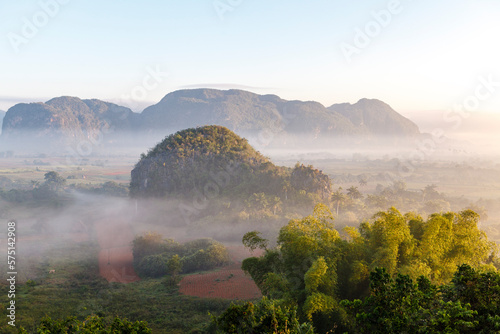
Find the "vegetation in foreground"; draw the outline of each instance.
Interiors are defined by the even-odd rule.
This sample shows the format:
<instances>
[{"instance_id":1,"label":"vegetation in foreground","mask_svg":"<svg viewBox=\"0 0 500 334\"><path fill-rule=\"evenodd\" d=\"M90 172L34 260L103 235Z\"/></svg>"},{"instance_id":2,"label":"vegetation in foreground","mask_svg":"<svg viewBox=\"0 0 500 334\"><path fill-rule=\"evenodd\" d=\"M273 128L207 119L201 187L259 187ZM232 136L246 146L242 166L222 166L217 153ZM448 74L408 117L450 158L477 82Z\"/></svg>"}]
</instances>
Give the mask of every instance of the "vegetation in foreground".
<instances>
[{"instance_id":1,"label":"vegetation in foreground","mask_svg":"<svg viewBox=\"0 0 500 334\"><path fill-rule=\"evenodd\" d=\"M112 322L107 322L99 316L94 315L87 317L84 321L80 321L73 317L68 317L67 319L59 320L54 320L49 317L42 319L40 323L33 332L40 334L65 333L69 334L74 333L90 333L109 334L120 333L143 334L148 334L152 333L151 329L147 327L147 323L141 321L137 321L133 323L125 319L121 319L116 316ZM29 334L28 331L21 327L19 331L20 334Z\"/></svg>"},{"instance_id":2,"label":"vegetation in foreground","mask_svg":"<svg viewBox=\"0 0 500 334\"><path fill-rule=\"evenodd\" d=\"M29 333L36 333L44 318L48 317L55 322L62 322L73 316L79 323L91 316L97 315L105 325L113 323L116 317L123 321L127 320L131 323L144 321L153 333L201 333L210 323L210 313L219 314L230 305L230 301L219 299L205 299L181 295L176 285L172 285L168 278L147 278L130 284L109 283L99 275L97 251L98 246L93 243L65 244L57 248L52 248L45 253L37 268L31 271L32 277L26 283L17 285L16 298L16 329L4 322L0 326L0 333L17 333L21 325ZM0 316L6 319L8 298L6 294L0 296ZM49 269L56 269L54 274L48 274Z\"/></svg>"},{"instance_id":3,"label":"vegetation in foreground","mask_svg":"<svg viewBox=\"0 0 500 334\"><path fill-rule=\"evenodd\" d=\"M441 286L436 286L423 276L419 277L416 282L407 275L397 274L394 279L384 268L377 268L370 275L370 293L365 299L343 300L335 307L346 312L342 323L327 320L324 313L322 317L315 317L302 323L300 315L296 312L297 306L289 306L290 302L285 300L270 300L265 297L257 304L250 302L240 305L232 305L218 317L213 316L209 332L218 334L227 333L280 333L301 334L326 333L354 333L394 334L407 333L411 334L426 333L498 333L500 329L500 274L496 272L477 270L468 265L463 265L458 268L450 282Z\"/></svg>"},{"instance_id":4,"label":"vegetation in foreground","mask_svg":"<svg viewBox=\"0 0 500 334\"><path fill-rule=\"evenodd\" d=\"M312 215L290 222L280 230L277 247L268 249L268 242L255 231L247 234L243 239L244 244L251 249L262 248L265 252L262 257L255 257L244 260L242 268L251 274L265 296L291 307L297 306L299 320L312 322L318 333L325 333L336 329L340 332L361 330L362 326L355 330L353 316L349 314L349 307L357 316L361 302L342 302L342 300L364 299L368 309L373 299L366 298L380 292L381 276L385 291L398 288L391 288L391 277L397 274L396 284L407 284L398 297L395 293L385 295L381 300L386 299L392 305L397 304L406 289L409 294L402 303L415 303L422 309L431 305L426 304L418 305L419 301L411 296L412 291L429 292L435 303L440 299L445 302L454 301L459 304L449 305L445 312L457 311L460 316L474 310L467 307L471 296L465 298L458 287L465 269L489 272L494 277L498 263L496 256L497 244L488 241L485 234L478 229L479 216L471 210L430 215L426 221L414 213L402 214L394 208L374 215L374 222L363 223L359 229L345 228L346 235L342 237L334 227L331 214L326 206L318 204ZM488 315L495 316L497 299L493 292L498 293L500 280L494 278L491 290L485 289L484 296L492 295L491 305L487 305ZM471 320L470 328L483 329L485 322L468 317L462 320ZM439 290L431 284L443 285L454 279L447 290ZM466 275L471 284L481 284L471 279L475 272ZM412 279L420 279L419 283L422 290L415 288ZM395 312L391 321L406 317ZM378 305L373 307L376 315ZM370 277L371 270L376 272ZM408 327L414 323L407 322ZM391 314L390 308L385 309Z\"/></svg>"},{"instance_id":5,"label":"vegetation in foreground","mask_svg":"<svg viewBox=\"0 0 500 334\"><path fill-rule=\"evenodd\" d=\"M148 278L126 285L106 282L98 276L96 245L90 243L50 250L38 276L17 288L18 324L34 334L47 316L57 326L72 320L67 317L75 316L78 322L95 315L101 319L105 328L114 322L116 317L130 322L145 321L154 333L236 333L244 327L250 332L289 333L324 333L328 332L371 333L427 332L460 333L494 332L500 329L500 277L496 270L497 263L496 248L477 227L478 215L471 210L430 215L426 220L413 213L402 214L394 208L377 214L372 221L362 224L359 229L345 227L343 235L335 229L330 211L323 205L317 205L312 215L291 221L280 230L277 247L273 247L255 231L246 234L242 241L249 249L262 248L264 256L245 259L242 267L250 273L266 297L260 302L239 303L229 307L229 301L194 298L180 295L168 275L157 279ZM72 253L86 255L85 260L67 261L65 257ZM0 330L6 333L16 333L14 329L5 324ZM48 267L57 269L54 274L46 275ZM152 245L164 247L164 241ZM180 249L186 246L170 242ZM7 315L4 307L1 314ZM0 299L5 303L6 295Z\"/></svg>"}]
</instances>

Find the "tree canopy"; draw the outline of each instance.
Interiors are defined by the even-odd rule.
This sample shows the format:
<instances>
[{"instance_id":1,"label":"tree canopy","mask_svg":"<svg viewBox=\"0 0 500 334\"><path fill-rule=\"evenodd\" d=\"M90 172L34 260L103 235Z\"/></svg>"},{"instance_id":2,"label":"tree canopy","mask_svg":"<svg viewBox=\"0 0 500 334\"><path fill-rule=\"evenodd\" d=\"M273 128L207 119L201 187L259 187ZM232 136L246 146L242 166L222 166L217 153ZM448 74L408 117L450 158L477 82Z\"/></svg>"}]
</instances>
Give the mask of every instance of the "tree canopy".
<instances>
[{"instance_id":1,"label":"tree canopy","mask_svg":"<svg viewBox=\"0 0 500 334\"><path fill-rule=\"evenodd\" d=\"M313 214L300 219L292 220L280 230L276 248L267 248L267 242L258 237L255 231L247 233L244 237L244 244L251 248L259 247L265 250L263 256L243 260L242 268L251 275L265 296L286 301L290 305L296 305L300 318L304 321L312 321L319 332L325 332L333 326L346 326L350 321L345 309L339 302L344 299L363 298L374 292L374 284L380 281L379 276L383 278L386 286L392 284L392 275L400 275L396 281L398 290L401 284L408 286L408 291L419 290L409 282L427 276L426 286L431 284L442 285L453 279L457 266L468 265L479 270L495 271L496 244L488 241L486 235L478 229L478 215L470 210L432 214L426 220L413 213L402 214L395 208L380 212L373 216L372 220L364 223L358 228L346 227L341 235L335 228L331 211L325 206L320 204L315 207ZM371 277L372 285L370 290L370 272L375 272ZM456 314L464 319L468 319L464 314ZM376 268L385 268L382 273ZM403 297L404 288L400 292ZM459 306L452 304L451 308Z\"/></svg>"}]
</instances>

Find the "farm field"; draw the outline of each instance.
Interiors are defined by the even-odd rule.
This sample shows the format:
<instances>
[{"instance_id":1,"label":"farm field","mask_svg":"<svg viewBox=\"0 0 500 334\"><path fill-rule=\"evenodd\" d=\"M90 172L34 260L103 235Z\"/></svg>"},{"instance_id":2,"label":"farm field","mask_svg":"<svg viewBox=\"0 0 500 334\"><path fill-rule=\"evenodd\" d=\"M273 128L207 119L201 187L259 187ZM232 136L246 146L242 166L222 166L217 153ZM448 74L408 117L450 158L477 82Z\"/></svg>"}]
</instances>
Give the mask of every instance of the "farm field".
<instances>
[{"instance_id":1,"label":"farm field","mask_svg":"<svg viewBox=\"0 0 500 334\"><path fill-rule=\"evenodd\" d=\"M210 319L209 313L214 314L220 313L234 301L259 298L260 294L254 283L239 268L240 263L234 263L229 267L219 269L212 272L197 273L183 278L190 282L190 276L197 276L196 285L203 286L213 283L221 275L232 275L229 286L223 284L219 287L231 293L223 295L218 293L196 297L184 292L182 282L180 287L167 284L165 279L138 279L133 270L130 248L119 246L128 237L127 232L123 233L125 237L115 238L109 236L109 230L97 227L97 241L92 242L81 233L68 234L51 239L40 237L20 238L19 243L21 251L18 257L25 260L19 265L20 281L17 286L17 324L28 329L45 316L56 319L73 316L83 319L92 314L111 319L116 316L134 321L139 320L147 321L154 333L195 333L206 326ZM0 333L18 333L9 326L0 327ZM4 306L7 299L7 295L1 295L0 301ZM4 317L7 311L4 307L0 312ZM107 251L111 249L108 266ZM3 264L0 269L6 272ZM3 240L1 246L6 246ZM117 228L124 227L113 225Z\"/></svg>"},{"instance_id":2,"label":"farm field","mask_svg":"<svg viewBox=\"0 0 500 334\"><path fill-rule=\"evenodd\" d=\"M65 157L45 158L39 158L35 156L29 157L21 157L5 158L1 159L0 177L5 177L14 182L19 184L30 185L30 180L43 180L44 174L50 171L56 171L62 175L67 181L67 185L82 183L96 184L111 181L123 184L128 184L130 180L130 172L138 159L135 157L117 157L113 158L107 157L97 157L89 159L82 164L78 165L67 165Z\"/></svg>"},{"instance_id":3,"label":"farm field","mask_svg":"<svg viewBox=\"0 0 500 334\"><path fill-rule=\"evenodd\" d=\"M224 267L212 272L187 275L182 278L180 285L179 292L185 295L207 298L220 298L232 300L249 300L261 298L262 294L252 279L244 273L239 264L232 264L234 265Z\"/></svg>"}]
</instances>

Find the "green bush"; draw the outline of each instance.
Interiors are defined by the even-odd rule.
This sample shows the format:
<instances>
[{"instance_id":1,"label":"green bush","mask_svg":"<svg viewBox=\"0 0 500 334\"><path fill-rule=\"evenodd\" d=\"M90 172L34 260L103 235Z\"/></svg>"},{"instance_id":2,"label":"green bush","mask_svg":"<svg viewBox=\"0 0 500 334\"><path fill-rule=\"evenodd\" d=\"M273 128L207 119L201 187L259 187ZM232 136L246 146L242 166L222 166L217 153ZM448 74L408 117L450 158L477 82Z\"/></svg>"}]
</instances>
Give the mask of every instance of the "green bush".
<instances>
[{"instance_id":1,"label":"green bush","mask_svg":"<svg viewBox=\"0 0 500 334\"><path fill-rule=\"evenodd\" d=\"M181 273L186 273L201 270L207 270L227 264L230 261L228 251L224 245L212 239L198 239L180 244L171 239L162 239L161 235L157 233L148 233L144 235L136 237L133 244L134 267L138 274L145 277L160 277L168 274L173 275L169 272L168 263L176 254L180 260Z\"/></svg>"},{"instance_id":2,"label":"green bush","mask_svg":"<svg viewBox=\"0 0 500 334\"><path fill-rule=\"evenodd\" d=\"M149 334L153 332L149 329L147 323L142 321L131 322L126 319L121 319L117 317L110 323L107 322L98 316L90 316L84 321L80 321L73 317L69 317L65 319L58 320L54 320L49 317L42 319L39 325L30 332L21 327L19 331L20 334L37 333L93 333L108 334L119 333L142 334Z\"/></svg>"},{"instance_id":3,"label":"green bush","mask_svg":"<svg viewBox=\"0 0 500 334\"><path fill-rule=\"evenodd\" d=\"M273 300L269 300L264 297L259 303L255 304L248 302L241 305L232 305L218 317L212 316L212 322L208 332L213 333L277 333L304 334L314 334L314 329L311 323L299 323L296 307L289 307L280 305L279 301Z\"/></svg>"},{"instance_id":4,"label":"green bush","mask_svg":"<svg viewBox=\"0 0 500 334\"><path fill-rule=\"evenodd\" d=\"M163 254L159 254L155 255L149 255L145 257L141 260L136 268L137 273L142 276L155 277L159 277L164 276L167 272L167 264L168 258Z\"/></svg>"},{"instance_id":5,"label":"green bush","mask_svg":"<svg viewBox=\"0 0 500 334\"><path fill-rule=\"evenodd\" d=\"M187 256L182 259L183 272L187 273L199 270L206 270L221 266L229 262L229 257L226 247L219 243L214 243L204 249L201 249L192 254Z\"/></svg>"}]
</instances>

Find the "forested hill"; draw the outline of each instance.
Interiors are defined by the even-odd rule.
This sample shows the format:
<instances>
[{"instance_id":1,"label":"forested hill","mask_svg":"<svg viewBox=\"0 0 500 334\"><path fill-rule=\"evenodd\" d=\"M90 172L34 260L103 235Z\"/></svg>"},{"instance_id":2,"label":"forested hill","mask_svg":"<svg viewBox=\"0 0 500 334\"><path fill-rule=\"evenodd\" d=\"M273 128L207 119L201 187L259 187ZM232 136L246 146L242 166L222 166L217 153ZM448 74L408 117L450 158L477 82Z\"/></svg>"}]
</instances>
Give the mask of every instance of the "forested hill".
<instances>
[{"instance_id":1,"label":"forested hill","mask_svg":"<svg viewBox=\"0 0 500 334\"><path fill-rule=\"evenodd\" d=\"M225 127L219 126L206 126L183 130L167 137L147 153L143 155L131 173L131 181L130 192L133 197L160 197L168 195L179 196L195 196L201 194L206 197L225 195L245 199L256 194L262 194L263 198L288 198L300 193L308 193L327 198L331 192L331 182L328 176L310 166L297 165L294 169L276 166L265 157L251 147L245 139L240 137Z\"/></svg>"},{"instance_id":2,"label":"forested hill","mask_svg":"<svg viewBox=\"0 0 500 334\"><path fill-rule=\"evenodd\" d=\"M288 143L299 142L304 138L312 140L319 138L327 139L354 136L360 140L369 140L376 136L411 139L419 135L418 127L412 122L399 114L382 101L363 99L354 104L338 104L327 108L318 102L310 101L288 101L274 95L260 95L240 90L193 89L176 91L168 94L158 103L145 109L141 114L135 113L128 108L98 100L82 100L76 97L61 97L52 99L44 103L21 103L9 109L4 118L0 143L28 147L37 143L47 146L47 141L54 143L57 148L62 143L75 144L98 134L107 133L105 145L129 145L125 142L133 137L141 138L150 135L157 140L166 133L173 133L182 129L207 125L222 125L246 138L270 137L288 139ZM108 134L107 129L112 129L113 135ZM126 132L125 136L117 136Z\"/></svg>"}]
</instances>

